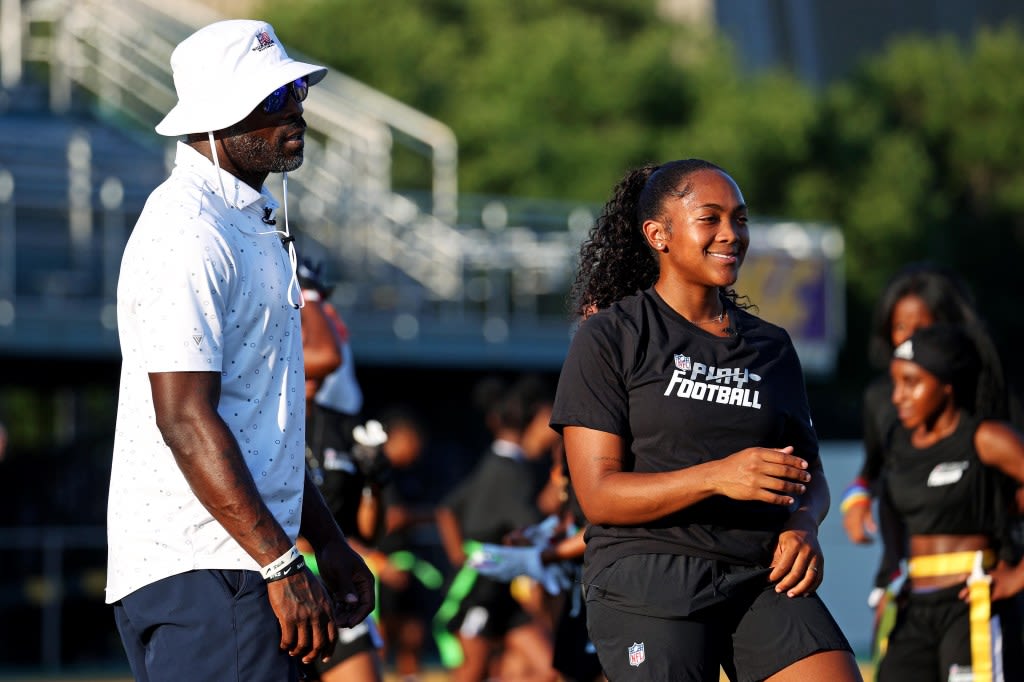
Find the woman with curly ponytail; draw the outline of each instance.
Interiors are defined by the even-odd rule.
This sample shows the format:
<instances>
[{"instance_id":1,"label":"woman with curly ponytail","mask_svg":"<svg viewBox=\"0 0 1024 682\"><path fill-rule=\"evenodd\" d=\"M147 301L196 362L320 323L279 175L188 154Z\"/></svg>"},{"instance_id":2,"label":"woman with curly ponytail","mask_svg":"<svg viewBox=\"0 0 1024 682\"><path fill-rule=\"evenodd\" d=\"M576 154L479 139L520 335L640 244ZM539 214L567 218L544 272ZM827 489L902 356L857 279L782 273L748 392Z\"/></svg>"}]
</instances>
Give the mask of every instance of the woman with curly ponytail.
<instances>
[{"instance_id":1,"label":"woman with curly ponytail","mask_svg":"<svg viewBox=\"0 0 1024 682\"><path fill-rule=\"evenodd\" d=\"M571 292L572 312L582 319L562 369L550 424L562 433L573 487L589 523L583 573L589 632L608 679L714 681L722 667L731 680L860 680L860 675L847 639L815 592L824 577L824 559L816 534L830 503L799 361L788 333L739 305L733 288L749 244L748 211L738 185L722 168L698 158L633 169L620 181L581 250L579 270Z\"/></svg>"}]
</instances>

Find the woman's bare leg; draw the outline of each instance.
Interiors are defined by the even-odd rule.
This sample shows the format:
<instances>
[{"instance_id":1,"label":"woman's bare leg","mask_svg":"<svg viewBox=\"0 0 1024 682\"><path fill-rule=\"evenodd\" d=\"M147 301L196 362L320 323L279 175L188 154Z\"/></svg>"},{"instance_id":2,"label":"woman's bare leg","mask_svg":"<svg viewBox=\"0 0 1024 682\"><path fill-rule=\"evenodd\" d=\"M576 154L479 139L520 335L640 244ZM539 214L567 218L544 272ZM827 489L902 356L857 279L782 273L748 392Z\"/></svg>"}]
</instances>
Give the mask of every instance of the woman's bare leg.
<instances>
[{"instance_id":1,"label":"woman's bare leg","mask_svg":"<svg viewBox=\"0 0 1024 682\"><path fill-rule=\"evenodd\" d=\"M768 678L764 682L805 682L809 680L827 680L831 682L864 682L854 656L846 651L834 650L816 653L798 661Z\"/></svg>"},{"instance_id":2,"label":"woman's bare leg","mask_svg":"<svg viewBox=\"0 0 1024 682\"><path fill-rule=\"evenodd\" d=\"M460 636L464 659L462 664L452 672L452 682L482 682L487 679L492 643L484 637L468 637Z\"/></svg>"},{"instance_id":3,"label":"woman's bare leg","mask_svg":"<svg viewBox=\"0 0 1024 682\"><path fill-rule=\"evenodd\" d=\"M320 675L321 682L380 682L381 678L379 662L375 652L363 651L348 658Z\"/></svg>"},{"instance_id":4,"label":"woman's bare leg","mask_svg":"<svg viewBox=\"0 0 1024 682\"><path fill-rule=\"evenodd\" d=\"M555 682L558 673L552 668L553 656L553 646L544 628L535 622L512 629L505 636L505 648L508 665L502 667L502 680L529 682Z\"/></svg>"}]
</instances>

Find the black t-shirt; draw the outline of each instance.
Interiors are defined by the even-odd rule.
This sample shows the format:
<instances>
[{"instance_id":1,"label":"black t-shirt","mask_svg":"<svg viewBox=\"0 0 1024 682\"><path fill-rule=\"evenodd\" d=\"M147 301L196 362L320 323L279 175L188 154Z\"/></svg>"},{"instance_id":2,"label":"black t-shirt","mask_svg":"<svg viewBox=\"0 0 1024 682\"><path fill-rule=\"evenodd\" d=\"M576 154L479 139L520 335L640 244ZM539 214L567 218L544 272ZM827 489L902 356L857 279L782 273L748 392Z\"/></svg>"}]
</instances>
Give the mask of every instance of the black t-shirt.
<instances>
[{"instance_id":1,"label":"black t-shirt","mask_svg":"<svg viewBox=\"0 0 1024 682\"><path fill-rule=\"evenodd\" d=\"M525 460L501 456L492 450L487 452L472 473L441 501L441 506L450 509L459 521L463 537L467 540L499 544L509 532L535 524L540 520L540 512L535 503L533 477Z\"/></svg>"},{"instance_id":2,"label":"black t-shirt","mask_svg":"<svg viewBox=\"0 0 1024 682\"><path fill-rule=\"evenodd\" d=\"M951 534L956 535L988 535L997 541L1004 537L1013 485L1005 473L981 463L973 441L980 421L962 412L960 420L953 434L928 447L918 448L911 443L911 432L902 428L896 431L889 451L885 481L894 504L911 535Z\"/></svg>"},{"instance_id":3,"label":"black t-shirt","mask_svg":"<svg viewBox=\"0 0 1024 682\"><path fill-rule=\"evenodd\" d=\"M603 309L582 323L572 342L560 376L551 421L552 427L579 426L620 435L626 448L625 471L658 472L676 470L725 457L746 447L795 447L794 453L814 463L818 457L817 439L811 421L801 366L787 332L731 305L728 310L736 335L719 338L690 323L668 306L652 288ZM590 526L587 533L586 574L589 578L621 556L642 553L686 554L748 566L769 566L778 533L791 510L771 504L716 496L642 526Z\"/></svg>"}]
</instances>

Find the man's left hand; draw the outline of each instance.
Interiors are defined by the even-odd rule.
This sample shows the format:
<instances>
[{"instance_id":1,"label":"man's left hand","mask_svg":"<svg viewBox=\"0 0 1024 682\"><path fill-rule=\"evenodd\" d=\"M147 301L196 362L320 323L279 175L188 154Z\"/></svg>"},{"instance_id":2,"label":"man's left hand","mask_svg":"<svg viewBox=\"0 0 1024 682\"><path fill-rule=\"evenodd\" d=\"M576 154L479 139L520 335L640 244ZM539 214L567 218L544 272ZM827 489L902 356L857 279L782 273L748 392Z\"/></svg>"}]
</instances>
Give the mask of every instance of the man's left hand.
<instances>
[{"instance_id":1,"label":"man's left hand","mask_svg":"<svg viewBox=\"0 0 1024 682\"><path fill-rule=\"evenodd\" d=\"M333 597L335 606L335 617L339 627L353 627L363 621L372 611L375 605L374 576L361 556L351 548L347 542L340 538L318 549L316 555L321 577Z\"/></svg>"}]
</instances>

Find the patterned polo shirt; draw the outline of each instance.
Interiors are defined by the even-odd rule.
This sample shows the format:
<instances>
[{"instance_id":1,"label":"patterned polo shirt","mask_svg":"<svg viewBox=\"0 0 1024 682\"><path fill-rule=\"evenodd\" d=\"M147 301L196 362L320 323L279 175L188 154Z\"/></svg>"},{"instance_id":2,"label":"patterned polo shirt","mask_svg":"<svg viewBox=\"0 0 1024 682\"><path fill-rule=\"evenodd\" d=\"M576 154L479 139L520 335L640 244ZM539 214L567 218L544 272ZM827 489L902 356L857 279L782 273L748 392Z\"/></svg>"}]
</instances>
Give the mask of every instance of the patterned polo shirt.
<instances>
[{"instance_id":1,"label":"patterned polo shirt","mask_svg":"<svg viewBox=\"0 0 1024 682\"><path fill-rule=\"evenodd\" d=\"M263 500L292 539L298 535L304 479L304 378L299 311L289 304L288 289L292 271L280 234L262 219L278 205L266 189L255 191L185 144L179 143L172 175L151 194L123 254L117 294L118 331L123 356L108 508L108 604L163 578L193 569L259 569L257 565L195 497L156 426L149 372L218 372L221 377L220 415L231 428Z\"/></svg>"}]
</instances>

